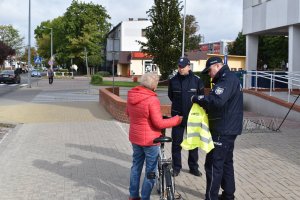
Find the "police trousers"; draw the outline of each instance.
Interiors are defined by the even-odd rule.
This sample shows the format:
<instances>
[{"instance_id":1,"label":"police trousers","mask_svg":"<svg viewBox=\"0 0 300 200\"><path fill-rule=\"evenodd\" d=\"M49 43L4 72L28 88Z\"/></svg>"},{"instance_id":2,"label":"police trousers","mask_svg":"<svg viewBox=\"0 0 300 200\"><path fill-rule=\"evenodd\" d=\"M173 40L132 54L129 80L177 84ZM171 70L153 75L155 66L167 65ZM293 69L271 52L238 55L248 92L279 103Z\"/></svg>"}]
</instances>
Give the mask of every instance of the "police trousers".
<instances>
[{"instance_id":1,"label":"police trousers","mask_svg":"<svg viewBox=\"0 0 300 200\"><path fill-rule=\"evenodd\" d=\"M179 145L182 143L185 129L187 128L182 126L178 125L180 126L173 127L172 130L172 140L173 138L172 145L172 153L173 169L177 171L180 171L182 167L181 154L182 147ZM192 150L189 150L188 161L189 168L192 170L194 170L198 169L199 165L198 164L198 148L196 148Z\"/></svg>"},{"instance_id":2,"label":"police trousers","mask_svg":"<svg viewBox=\"0 0 300 200\"><path fill-rule=\"evenodd\" d=\"M222 200L234 200L235 184L234 172L233 161L233 157L234 143L237 136L235 135L224 136L220 136L212 135L212 140L213 138L215 148L208 153L206 157L205 164L206 178L207 182L206 187L206 191L205 200L218 200L218 194L221 186L223 190L222 195Z\"/></svg>"}]
</instances>

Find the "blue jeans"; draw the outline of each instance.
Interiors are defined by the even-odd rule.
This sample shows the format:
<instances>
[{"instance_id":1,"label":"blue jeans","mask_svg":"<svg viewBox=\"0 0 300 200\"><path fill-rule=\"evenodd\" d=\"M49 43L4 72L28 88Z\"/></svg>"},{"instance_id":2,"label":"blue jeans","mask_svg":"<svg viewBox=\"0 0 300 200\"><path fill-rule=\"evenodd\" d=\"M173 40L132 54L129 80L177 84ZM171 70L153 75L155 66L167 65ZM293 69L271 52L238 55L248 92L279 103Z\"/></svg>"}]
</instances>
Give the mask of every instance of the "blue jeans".
<instances>
[{"instance_id":1,"label":"blue jeans","mask_svg":"<svg viewBox=\"0 0 300 200\"><path fill-rule=\"evenodd\" d=\"M157 165L159 150L159 146L145 146L147 147L136 145L137 144L132 144L133 152L133 163L131 168L130 181L129 193L131 198L135 198L139 197L139 190L141 173L143 168L144 162L146 159L145 175L143 183L141 192L141 196L142 200L150 200L150 195L155 182L155 179L148 179L147 175L150 176L156 173Z\"/></svg>"}]
</instances>

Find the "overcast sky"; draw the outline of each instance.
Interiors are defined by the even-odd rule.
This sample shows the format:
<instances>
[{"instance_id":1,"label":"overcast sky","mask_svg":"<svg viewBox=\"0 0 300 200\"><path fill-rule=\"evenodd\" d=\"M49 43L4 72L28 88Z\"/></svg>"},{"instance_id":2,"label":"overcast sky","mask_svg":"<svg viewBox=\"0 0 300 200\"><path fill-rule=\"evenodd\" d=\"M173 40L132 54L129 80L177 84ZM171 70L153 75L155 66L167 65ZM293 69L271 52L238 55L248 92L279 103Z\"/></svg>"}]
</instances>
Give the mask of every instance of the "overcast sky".
<instances>
[{"instance_id":1,"label":"overcast sky","mask_svg":"<svg viewBox=\"0 0 300 200\"><path fill-rule=\"evenodd\" d=\"M243 10L242 5L242 0L186 0L186 14L194 15L199 26L199 33L204 36L205 42L224 40L234 40L242 29L242 14ZM102 5L111 17L110 21L115 27L119 22L128 20L128 18L148 18L146 12L150 9L154 2L153 0L82 0L85 2L91 2ZM29 0L0 0L0 25L7 25L11 24L15 29L19 30L21 36L25 38L24 45L28 45L28 14ZM34 35L33 37L34 29L43 21L50 20L63 15L71 4L72 0L31 0L31 46L35 46ZM184 0L182 0L182 4L184 5Z\"/></svg>"}]
</instances>

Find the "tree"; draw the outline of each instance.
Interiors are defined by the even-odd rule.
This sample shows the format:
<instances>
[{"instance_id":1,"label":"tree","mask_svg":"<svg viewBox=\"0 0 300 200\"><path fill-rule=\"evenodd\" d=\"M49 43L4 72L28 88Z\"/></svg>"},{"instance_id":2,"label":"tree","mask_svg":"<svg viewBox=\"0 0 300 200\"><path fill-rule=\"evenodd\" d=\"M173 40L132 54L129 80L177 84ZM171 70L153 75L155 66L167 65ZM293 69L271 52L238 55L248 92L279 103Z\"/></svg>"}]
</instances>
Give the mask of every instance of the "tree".
<instances>
[{"instance_id":1,"label":"tree","mask_svg":"<svg viewBox=\"0 0 300 200\"><path fill-rule=\"evenodd\" d=\"M18 54L21 49L22 49L24 37L21 37L18 30L14 29L12 25L0 25L0 40L8 46L15 50Z\"/></svg>"},{"instance_id":2,"label":"tree","mask_svg":"<svg viewBox=\"0 0 300 200\"><path fill-rule=\"evenodd\" d=\"M276 69L281 68L282 63L287 63L288 61L288 40L289 39L284 36L276 36L262 35L264 36L259 36L258 51L257 67L262 68L264 64L267 64L269 69ZM245 56L246 54L246 36L241 33L243 32L239 32L238 36L234 42L230 45L229 46L228 50L229 54L234 55L241 55Z\"/></svg>"},{"instance_id":3,"label":"tree","mask_svg":"<svg viewBox=\"0 0 300 200\"><path fill-rule=\"evenodd\" d=\"M241 33L243 32L239 32L237 37L235 41L228 46L228 54L235 55L240 55L245 56L246 54L246 36Z\"/></svg>"},{"instance_id":4,"label":"tree","mask_svg":"<svg viewBox=\"0 0 300 200\"><path fill-rule=\"evenodd\" d=\"M31 54L30 56L30 60L31 66L34 62L34 57L37 53L36 49L33 47L31 47L30 50L30 54ZM22 56L21 59L22 60L27 62L28 60L28 48L29 47L25 48L25 51Z\"/></svg>"},{"instance_id":5,"label":"tree","mask_svg":"<svg viewBox=\"0 0 300 200\"><path fill-rule=\"evenodd\" d=\"M147 38L147 42L143 42L139 41L142 47L142 51L153 56L153 62L159 66L160 71L162 75L162 79L166 79L171 72L175 69L177 65L177 61L181 54L182 38L182 31L180 11L182 10L182 6L180 4L177 0L155 0L152 7L147 13L151 21L152 25L146 28L146 32L145 37Z\"/></svg>"},{"instance_id":6,"label":"tree","mask_svg":"<svg viewBox=\"0 0 300 200\"><path fill-rule=\"evenodd\" d=\"M13 49L9 46L4 43L5 42L0 41L0 65L3 65L4 61L6 60L8 56L12 56L16 54L14 53L16 53L14 49Z\"/></svg>"},{"instance_id":7,"label":"tree","mask_svg":"<svg viewBox=\"0 0 300 200\"><path fill-rule=\"evenodd\" d=\"M196 34L199 29L198 22L196 22L196 18L192 15L186 15L185 24L185 51L190 51L194 50L199 49L199 43L201 42L201 38L200 34ZM182 17L182 21L185 20ZM183 22L182 22L182 26L183 26Z\"/></svg>"},{"instance_id":8,"label":"tree","mask_svg":"<svg viewBox=\"0 0 300 200\"><path fill-rule=\"evenodd\" d=\"M70 6L63 16L47 22L42 22L40 26L35 31L36 37L39 49L39 54L46 54L49 50L50 43L49 38L49 30L42 28L45 26L49 28L53 28L53 52L55 55L55 59L58 64L65 65L71 61L72 58L73 63L79 66L78 70L82 73L86 73L85 62L85 56L84 51L85 47L89 56L103 54L104 45L106 40L106 35L109 31L111 24L107 21L110 17L103 6L91 3L78 2L77 0L73 0ZM101 60L104 56L100 56Z\"/></svg>"},{"instance_id":9,"label":"tree","mask_svg":"<svg viewBox=\"0 0 300 200\"><path fill-rule=\"evenodd\" d=\"M262 67L263 64L267 64L269 69L278 69L282 70L282 65L281 67L282 62L287 63L288 61L288 38L284 36L261 36L259 40L258 61L258 67Z\"/></svg>"}]
</instances>

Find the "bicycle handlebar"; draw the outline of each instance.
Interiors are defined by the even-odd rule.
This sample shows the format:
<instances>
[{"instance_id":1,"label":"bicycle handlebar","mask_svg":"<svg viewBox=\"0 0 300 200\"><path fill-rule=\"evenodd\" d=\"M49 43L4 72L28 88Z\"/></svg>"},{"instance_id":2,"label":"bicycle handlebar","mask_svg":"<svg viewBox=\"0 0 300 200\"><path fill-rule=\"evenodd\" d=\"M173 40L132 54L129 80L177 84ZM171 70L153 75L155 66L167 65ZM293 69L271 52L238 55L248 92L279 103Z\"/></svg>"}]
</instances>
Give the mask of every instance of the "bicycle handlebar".
<instances>
[{"instance_id":1,"label":"bicycle handlebar","mask_svg":"<svg viewBox=\"0 0 300 200\"><path fill-rule=\"evenodd\" d=\"M171 116L163 115L163 119L167 119L171 118Z\"/></svg>"}]
</instances>

